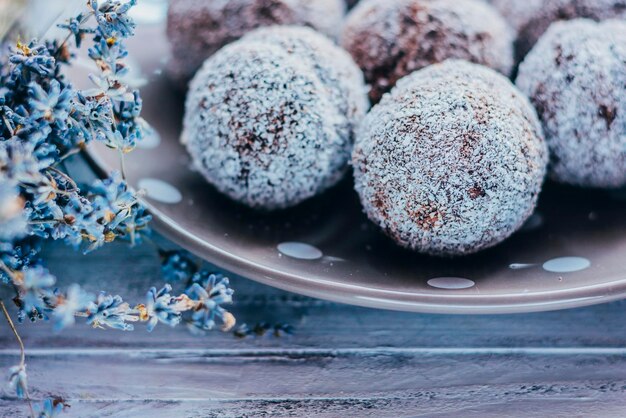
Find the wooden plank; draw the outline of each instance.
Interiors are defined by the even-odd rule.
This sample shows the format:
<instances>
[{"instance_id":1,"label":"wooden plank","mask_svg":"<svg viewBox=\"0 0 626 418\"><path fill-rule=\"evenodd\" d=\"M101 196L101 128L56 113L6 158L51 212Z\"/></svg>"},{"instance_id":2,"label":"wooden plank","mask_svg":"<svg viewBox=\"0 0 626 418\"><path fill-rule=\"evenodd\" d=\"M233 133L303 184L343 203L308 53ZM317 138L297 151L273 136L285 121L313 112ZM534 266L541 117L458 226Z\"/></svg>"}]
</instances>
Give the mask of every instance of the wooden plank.
<instances>
[{"instance_id":1,"label":"wooden plank","mask_svg":"<svg viewBox=\"0 0 626 418\"><path fill-rule=\"evenodd\" d=\"M359 417L399 418L404 417L463 418L498 418L515 416L529 418L544 418L548 416L556 418L589 417L622 417L625 406L623 395L605 391L589 396L588 388L567 393L572 397L553 397L529 396L525 397L501 396L481 404L481 387L468 388L464 398L458 394L417 394L403 398L367 398L345 399L340 398L287 400L283 399L268 399L245 401L179 401L173 402L157 400L119 401L85 401L75 402L62 417L91 418L109 417L124 418L148 417L153 418L180 418L279 417L314 417L318 418ZM0 399L0 413L5 413L8 418L26 416L26 408L22 405ZM496 388L504 393L510 393L515 389L506 386ZM467 406L459 407L463 401ZM605 385L599 383L598 388Z\"/></svg>"},{"instance_id":2,"label":"wooden plank","mask_svg":"<svg viewBox=\"0 0 626 418\"><path fill-rule=\"evenodd\" d=\"M338 306L332 307L290 307L288 300L277 303L268 303L262 307L237 305L234 310L240 321L251 323L259 319L287 321L295 326L295 335L278 339L270 336L237 340L232 335L215 332L203 337L192 336L183 327L174 329L160 325L151 334L140 328L131 333L109 330L94 330L82 324L57 334L52 333L48 323L25 324L19 328L29 348L62 347L150 347L161 348L185 346L190 348L211 346L218 348L247 347L385 347L603 347L618 347L626 345L624 304L614 304L605 307L589 308L576 312L556 313L524 317L441 317L395 314ZM3 332L0 336L0 347L14 347L14 341L10 335Z\"/></svg>"},{"instance_id":3,"label":"wooden plank","mask_svg":"<svg viewBox=\"0 0 626 418\"><path fill-rule=\"evenodd\" d=\"M551 416L561 416L558 411L569 411L575 415L626 407L626 349L601 350L591 349L563 350L539 349L520 351L512 350L286 350L280 349L253 351L248 350L210 351L177 349L154 351L91 349L87 350L31 350L28 361L31 375L31 393L37 398L53 393L72 400L71 416L141 416L140 411L173 416L253 416L262 412L281 416L334 416L346 414L380 416L459 416L478 416L479 412L494 416L513 405L525 411L524 416L540 416L539 411L551 407ZM0 367L8 367L18 354L4 351L0 355ZM4 396L0 409L5 414L20 404Z\"/></svg>"}]
</instances>

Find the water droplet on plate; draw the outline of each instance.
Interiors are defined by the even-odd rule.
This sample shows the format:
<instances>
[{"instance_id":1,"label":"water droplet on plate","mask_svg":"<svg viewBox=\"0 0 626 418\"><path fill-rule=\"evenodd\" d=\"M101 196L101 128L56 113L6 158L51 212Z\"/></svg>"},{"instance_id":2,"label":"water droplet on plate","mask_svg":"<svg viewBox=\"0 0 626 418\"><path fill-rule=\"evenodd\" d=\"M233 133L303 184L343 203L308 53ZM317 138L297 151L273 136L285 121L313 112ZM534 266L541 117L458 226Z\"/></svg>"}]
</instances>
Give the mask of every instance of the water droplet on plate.
<instances>
[{"instance_id":1,"label":"water droplet on plate","mask_svg":"<svg viewBox=\"0 0 626 418\"><path fill-rule=\"evenodd\" d=\"M158 179L150 178L146 178L139 180L138 185L139 189L145 190L147 196L153 200L163 203L174 204L178 203L182 201L182 195L177 188L166 182Z\"/></svg>"},{"instance_id":2,"label":"water droplet on plate","mask_svg":"<svg viewBox=\"0 0 626 418\"><path fill-rule=\"evenodd\" d=\"M324 262L330 262L331 264L334 262L344 262L345 260L345 259L338 257L328 256L324 256L323 259Z\"/></svg>"},{"instance_id":3,"label":"water droplet on plate","mask_svg":"<svg viewBox=\"0 0 626 418\"><path fill-rule=\"evenodd\" d=\"M527 269L535 266L537 264L519 263L513 263L509 265L509 267L510 269L515 270Z\"/></svg>"},{"instance_id":4,"label":"water droplet on plate","mask_svg":"<svg viewBox=\"0 0 626 418\"><path fill-rule=\"evenodd\" d=\"M319 259L323 257L323 252L317 248L311 245L305 243L297 242L285 242L280 244L276 247L280 253L295 259L310 260L315 260Z\"/></svg>"},{"instance_id":5,"label":"water droplet on plate","mask_svg":"<svg viewBox=\"0 0 626 418\"><path fill-rule=\"evenodd\" d=\"M587 269L591 266L591 263L588 259L580 257L562 257L549 260L543 264L543 269L549 272L558 273L562 273L575 272Z\"/></svg>"},{"instance_id":6,"label":"water droplet on plate","mask_svg":"<svg viewBox=\"0 0 626 418\"><path fill-rule=\"evenodd\" d=\"M435 288L451 290L455 290L471 288L475 285L475 282L469 279L457 277L439 277L428 280L428 285Z\"/></svg>"}]
</instances>

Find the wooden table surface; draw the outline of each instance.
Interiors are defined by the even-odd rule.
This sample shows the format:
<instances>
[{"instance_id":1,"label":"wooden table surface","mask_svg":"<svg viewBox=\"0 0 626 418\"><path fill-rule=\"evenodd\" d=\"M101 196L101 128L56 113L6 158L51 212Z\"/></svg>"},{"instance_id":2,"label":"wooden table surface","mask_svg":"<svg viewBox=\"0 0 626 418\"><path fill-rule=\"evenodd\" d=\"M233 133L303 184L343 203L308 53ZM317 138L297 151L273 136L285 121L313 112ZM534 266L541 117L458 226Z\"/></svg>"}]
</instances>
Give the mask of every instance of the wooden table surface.
<instances>
[{"instance_id":1,"label":"wooden table surface","mask_svg":"<svg viewBox=\"0 0 626 418\"><path fill-rule=\"evenodd\" d=\"M537 417L626 417L626 303L621 302L574 310L520 315L486 316L459 316L425 315L375 310L326 302L281 291L240 278L232 278L236 303L230 308L241 324L288 322L296 329L293 335L279 338L270 335L237 339L231 334L217 331L203 337L192 336L183 327L171 328L159 324L152 334L139 325L134 332L93 329L83 324L56 334L48 323L24 324L19 327L27 347L27 367L32 397L62 396L71 404L66 417L208 417L273 416L320 417L374 416L379 417L492 417L514 416ZM129 250L124 244L114 244L85 257L59 244L51 244L46 250L51 270L61 278L60 287L77 281L93 292L103 289L118 293L130 301L142 301L149 286L162 284L157 257L150 244ZM5 325L0 325L0 369L5 370L19 361L16 344ZM0 417L24 416L25 406L6 390L0 399Z\"/></svg>"}]
</instances>

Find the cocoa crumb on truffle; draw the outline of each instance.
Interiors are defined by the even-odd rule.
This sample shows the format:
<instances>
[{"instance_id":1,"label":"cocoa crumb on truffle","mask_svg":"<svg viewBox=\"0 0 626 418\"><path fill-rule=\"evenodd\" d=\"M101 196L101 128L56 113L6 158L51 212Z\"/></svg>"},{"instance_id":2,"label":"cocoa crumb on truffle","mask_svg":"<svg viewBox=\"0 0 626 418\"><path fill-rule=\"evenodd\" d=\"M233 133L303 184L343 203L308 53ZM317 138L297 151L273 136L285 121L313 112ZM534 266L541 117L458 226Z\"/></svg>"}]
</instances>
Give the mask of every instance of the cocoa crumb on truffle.
<instances>
[{"instance_id":1,"label":"cocoa crumb on truffle","mask_svg":"<svg viewBox=\"0 0 626 418\"><path fill-rule=\"evenodd\" d=\"M599 23L584 18L565 22L556 22L545 33L520 66L519 73L516 83L521 90L528 95L538 111L551 153L550 173L552 178L560 182L587 187L612 188L626 186L626 21L610 20Z\"/></svg>"},{"instance_id":2,"label":"cocoa crumb on truffle","mask_svg":"<svg viewBox=\"0 0 626 418\"><path fill-rule=\"evenodd\" d=\"M366 214L394 240L402 246L429 254L450 256L469 254L496 245L521 227L534 210L546 171L548 152L535 111L527 100L505 77L486 67L457 60L448 60L441 64L436 64L405 77L366 116L359 130L352 158L356 187Z\"/></svg>"},{"instance_id":3,"label":"cocoa crumb on truffle","mask_svg":"<svg viewBox=\"0 0 626 418\"><path fill-rule=\"evenodd\" d=\"M434 63L451 58L463 59L488 66L506 75L510 75L513 65L513 51L514 31L492 6L480 0L392 0L386 1L362 0L348 15L342 38L342 44L352 55L365 74L366 80L371 86L371 99L375 102L403 76Z\"/></svg>"},{"instance_id":4,"label":"cocoa crumb on truffle","mask_svg":"<svg viewBox=\"0 0 626 418\"><path fill-rule=\"evenodd\" d=\"M222 193L251 207L271 210L293 206L323 191L338 182L345 174L353 145L356 125L360 122L368 107L366 91L362 74L349 55L324 36L304 27L272 27L256 30L224 48L207 60L192 81L186 103L183 138L196 169Z\"/></svg>"},{"instance_id":5,"label":"cocoa crumb on truffle","mask_svg":"<svg viewBox=\"0 0 626 418\"><path fill-rule=\"evenodd\" d=\"M343 0L171 0L168 11L167 32L172 52L172 56L166 68L168 74L179 87L184 87L205 59L227 44L238 39L253 29L275 25L296 25L309 26L333 38L338 38L346 7Z\"/></svg>"}]
</instances>

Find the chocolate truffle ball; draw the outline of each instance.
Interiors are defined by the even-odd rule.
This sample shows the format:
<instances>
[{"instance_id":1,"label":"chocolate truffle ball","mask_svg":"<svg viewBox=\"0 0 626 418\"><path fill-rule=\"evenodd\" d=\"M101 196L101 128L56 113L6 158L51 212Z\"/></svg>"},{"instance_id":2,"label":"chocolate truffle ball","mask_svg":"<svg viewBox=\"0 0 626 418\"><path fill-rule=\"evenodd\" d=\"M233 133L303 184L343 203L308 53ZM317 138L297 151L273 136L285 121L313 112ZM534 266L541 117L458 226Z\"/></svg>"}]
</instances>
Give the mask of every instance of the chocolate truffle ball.
<instances>
[{"instance_id":1,"label":"chocolate truffle ball","mask_svg":"<svg viewBox=\"0 0 626 418\"><path fill-rule=\"evenodd\" d=\"M516 53L518 60L522 59L535 44L541 36L553 22L561 20L569 20L577 18L587 18L599 21L612 18L626 18L626 0L526 0L522 1L506 0L490 0L494 6L518 30L518 38L516 44Z\"/></svg>"},{"instance_id":2,"label":"chocolate truffle ball","mask_svg":"<svg viewBox=\"0 0 626 418\"><path fill-rule=\"evenodd\" d=\"M168 12L167 31L171 46L172 56L167 66L167 72L177 85L184 87L205 59L227 44L238 39L248 32L256 28L275 25L298 25L309 26L333 38L338 38L346 7L343 0L171 0Z\"/></svg>"},{"instance_id":3,"label":"chocolate truffle ball","mask_svg":"<svg viewBox=\"0 0 626 418\"><path fill-rule=\"evenodd\" d=\"M222 193L251 207L271 210L293 206L321 192L337 183L346 171L355 136L355 128L367 110L368 102L362 74L349 55L324 36L304 27L273 27L256 30L236 42L225 47L206 61L191 82L186 104L182 138L198 171Z\"/></svg>"},{"instance_id":4,"label":"chocolate truffle ball","mask_svg":"<svg viewBox=\"0 0 626 418\"><path fill-rule=\"evenodd\" d=\"M400 245L428 254L450 256L470 254L497 244L519 229L534 210L546 171L548 152L535 111L527 100L505 77L486 67L457 60L449 60L426 68L400 80L397 85L365 118L359 130L352 159L354 168L355 185L367 216Z\"/></svg>"},{"instance_id":5,"label":"chocolate truffle ball","mask_svg":"<svg viewBox=\"0 0 626 418\"><path fill-rule=\"evenodd\" d=\"M584 19L565 22L558 22L553 24L521 64L516 82L519 88L530 97L538 112L551 153L550 176L559 182L588 187L610 188L626 186L626 21L610 20L600 23Z\"/></svg>"},{"instance_id":6,"label":"chocolate truffle ball","mask_svg":"<svg viewBox=\"0 0 626 418\"><path fill-rule=\"evenodd\" d=\"M403 76L434 63L451 58L463 59L489 66L509 76L513 65L513 48L514 32L501 16L490 5L479 0L391 0L387 1L363 0L349 13L345 26L342 43L364 72L367 82L371 84L370 98L375 102Z\"/></svg>"}]
</instances>

